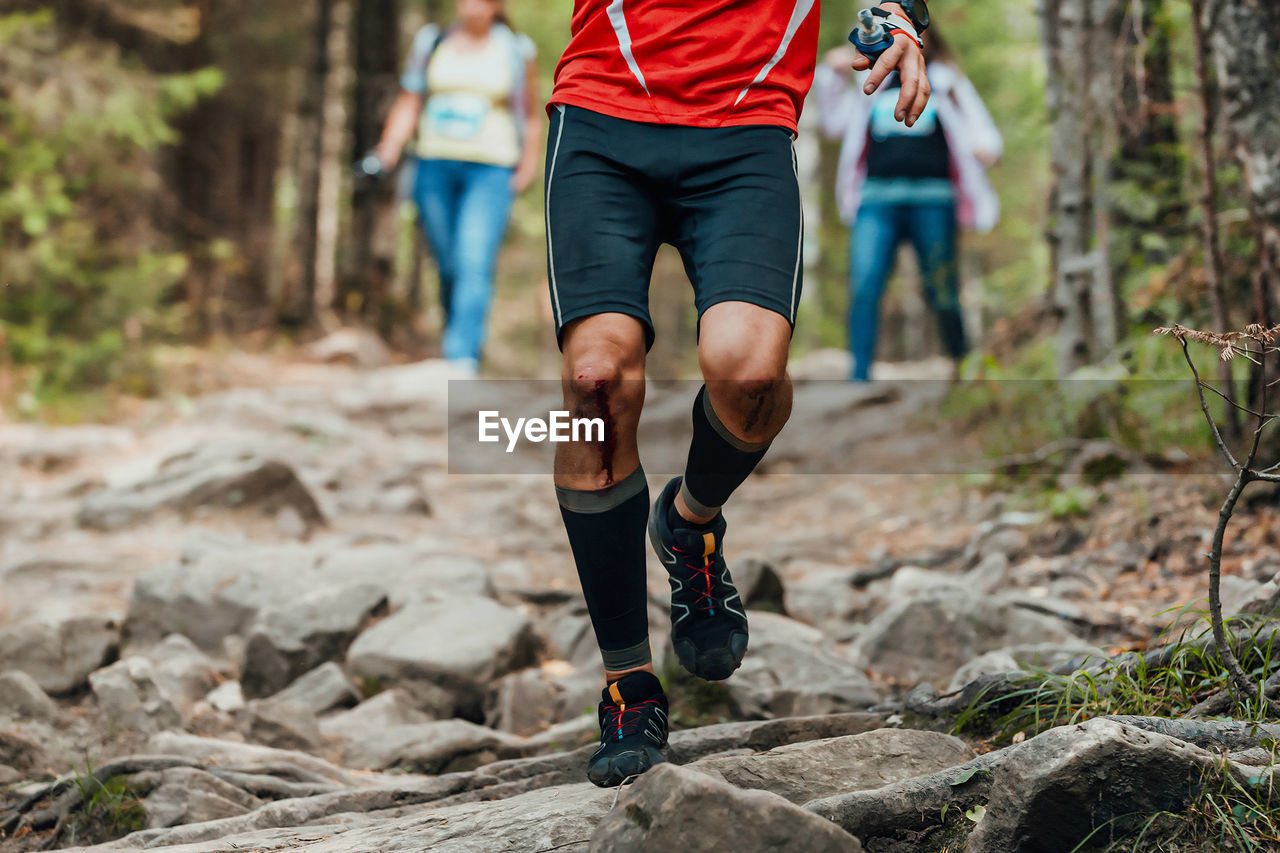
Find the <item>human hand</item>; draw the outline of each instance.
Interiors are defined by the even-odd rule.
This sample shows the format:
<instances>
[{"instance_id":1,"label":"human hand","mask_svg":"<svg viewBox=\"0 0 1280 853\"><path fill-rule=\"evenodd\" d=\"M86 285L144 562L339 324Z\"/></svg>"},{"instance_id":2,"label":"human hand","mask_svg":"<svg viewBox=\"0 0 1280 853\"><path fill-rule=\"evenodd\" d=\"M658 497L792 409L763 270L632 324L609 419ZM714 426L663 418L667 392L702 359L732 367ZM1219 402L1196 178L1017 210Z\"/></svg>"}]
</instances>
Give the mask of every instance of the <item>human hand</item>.
<instances>
[{"instance_id":1,"label":"human hand","mask_svg":"<svg viewBox=\"0 0 1280 853\"><path fill-rule=\"evenodd\" d=\"M525 159L520 162L513 174L511 180L512 191L517 195L523 194L532 184L537 176L538 168L536 160Z\"/></svg>"},{"instance_id":2,"label":"human hand","mask_svg":"<svg viewBox=\"0 0 1280 853\"><path fill-rule=\"evenodd\" d=\"M873 69L864 87L865 94L874 94L892 71L897 70L902 85L895 111L895 118L909 127L913 127L927 105L931 92L926 72L926 63L919 44L907 35L900 33L895 35L893 44L872 67L871 61L859 52L852 67L858 71ZM896 3L886 2L879 5L886 11L905 18L905 11Z\"/></svg>"}]
</instances>

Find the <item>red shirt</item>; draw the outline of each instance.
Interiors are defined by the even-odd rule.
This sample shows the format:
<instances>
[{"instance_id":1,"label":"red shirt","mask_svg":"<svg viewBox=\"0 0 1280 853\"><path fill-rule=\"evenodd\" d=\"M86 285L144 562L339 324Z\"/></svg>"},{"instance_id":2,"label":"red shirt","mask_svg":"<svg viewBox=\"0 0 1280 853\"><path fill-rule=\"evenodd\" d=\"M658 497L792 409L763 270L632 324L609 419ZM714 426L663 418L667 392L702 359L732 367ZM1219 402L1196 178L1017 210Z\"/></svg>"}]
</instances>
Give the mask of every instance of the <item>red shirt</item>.
<instances>
[{"instance_id":1,"label":"red shirt","mask_svg":"<svg viewBox=\"0 0 1280 853\"><path fill-rule=\"evenodd\" d=\"M816 62L819 16L819 0L575 0L570 41L558 66L550 104L574 105L627 120L706 127L758 124L779 125L795 131L803 100L811 85Z\"/></svg>"}]
</instances>

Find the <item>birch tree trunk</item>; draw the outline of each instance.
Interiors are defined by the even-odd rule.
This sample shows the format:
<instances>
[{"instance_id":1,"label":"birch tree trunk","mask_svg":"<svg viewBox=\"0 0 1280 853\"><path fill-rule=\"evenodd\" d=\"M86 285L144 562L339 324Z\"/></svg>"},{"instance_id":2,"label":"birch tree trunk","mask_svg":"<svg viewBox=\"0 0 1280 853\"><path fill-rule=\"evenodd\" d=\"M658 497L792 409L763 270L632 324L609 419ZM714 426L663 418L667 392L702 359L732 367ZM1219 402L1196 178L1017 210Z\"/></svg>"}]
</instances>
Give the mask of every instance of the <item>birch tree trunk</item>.
<instances>
[{"instance_id":1,"label":"birch tree trunk","mask_svg":"<svg viewBox=\"0 0 1280 853\"><path fill-rule=\"evenodd\" d=\"M1109 204L1105 191L1117 134L1116 117L1120 91L1116 55L1123 9L1119 0L1042 0L1041 14L1048 73L1047 95L1051 118L1051 165L1054 177L1048 234L1053 266L1052 303L1059 324L1056 335L1057 371L1061 378L1105 356L1115 347L1120 335L1119 306L1109 258Z\"/></svg>"},{"instance_id":2,"label":"birch tree trunk","mask_svg":"<svg viewBox=\"0 0 1280 853\"><path fill-rule=\"evenodd\" d=\"M1258 260L1250 320L1269 326L1275 322L1277 292L1280 288L1280 4L1273 0L1208 0L1208 14L1224 122L1229 132L1232 152L1243 168L1251 215L1258 244Z\"/></svg>"}]
</instances>

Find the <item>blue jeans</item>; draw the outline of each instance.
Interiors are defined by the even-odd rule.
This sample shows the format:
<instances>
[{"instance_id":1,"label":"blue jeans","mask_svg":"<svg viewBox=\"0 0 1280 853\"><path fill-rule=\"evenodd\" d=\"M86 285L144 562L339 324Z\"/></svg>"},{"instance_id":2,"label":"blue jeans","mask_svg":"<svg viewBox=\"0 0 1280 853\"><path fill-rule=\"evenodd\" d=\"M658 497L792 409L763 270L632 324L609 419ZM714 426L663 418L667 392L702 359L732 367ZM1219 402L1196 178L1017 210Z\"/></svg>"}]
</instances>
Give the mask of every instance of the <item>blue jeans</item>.
<instances>
[{"instance_id":1,"label":"blue jeans","mask_svg":"<svg viewBox=\"0 0 1280 853\"><path fill-rule=\"evenodd\" d=\"M944 346L952 358L959 359L968 353L968 347L959 301L958 234L955 205L951 201L915 204L868 203L861 206L851 232L851 298L848 324L853 365L851 378L855 381L867 381L876 349L881 301L892 273L897 249L904 238L910 240L919 259L926 302L937 317Z\"/></svg>"},{"instance_id":2,"label":"blue jeans","mask_svg":"<svg viewBox=\"0 0 1280 853\"><path fill-rule=\"evenodd\" d=\"M441 300L445 316L443 355L448 360L479 360L485 339L487 316L492 299L494 271L498 252L505 234L513 197L511 184L513 168L455 160L423 159L418 162L414 194L428 242L436 260L439 272Z\"/></svg>"}]
</instances>

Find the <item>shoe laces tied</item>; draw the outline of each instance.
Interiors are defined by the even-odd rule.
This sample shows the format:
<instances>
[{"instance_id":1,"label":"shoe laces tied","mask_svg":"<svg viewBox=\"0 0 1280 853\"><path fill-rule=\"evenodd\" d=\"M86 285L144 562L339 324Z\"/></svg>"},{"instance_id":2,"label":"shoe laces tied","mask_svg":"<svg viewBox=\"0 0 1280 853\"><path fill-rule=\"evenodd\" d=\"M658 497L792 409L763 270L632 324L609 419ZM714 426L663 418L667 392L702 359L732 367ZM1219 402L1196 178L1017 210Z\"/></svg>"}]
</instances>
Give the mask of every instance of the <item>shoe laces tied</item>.
<instances>
[{"instance_id":1,"label":"shoe laces tied","mask_svg":"<svg viewBox=\"0 0 1280 853\"><path fill-rule=\"evenodd\" d=\"M647 706L657 706L660 702L656 699L649 699L638 703L623 703L606 710L606 719L610 728L614 730L607 735L608 739L622 740L625 735L636 733L645 716L644 712Z\"/></svg>"}]
</instances>

